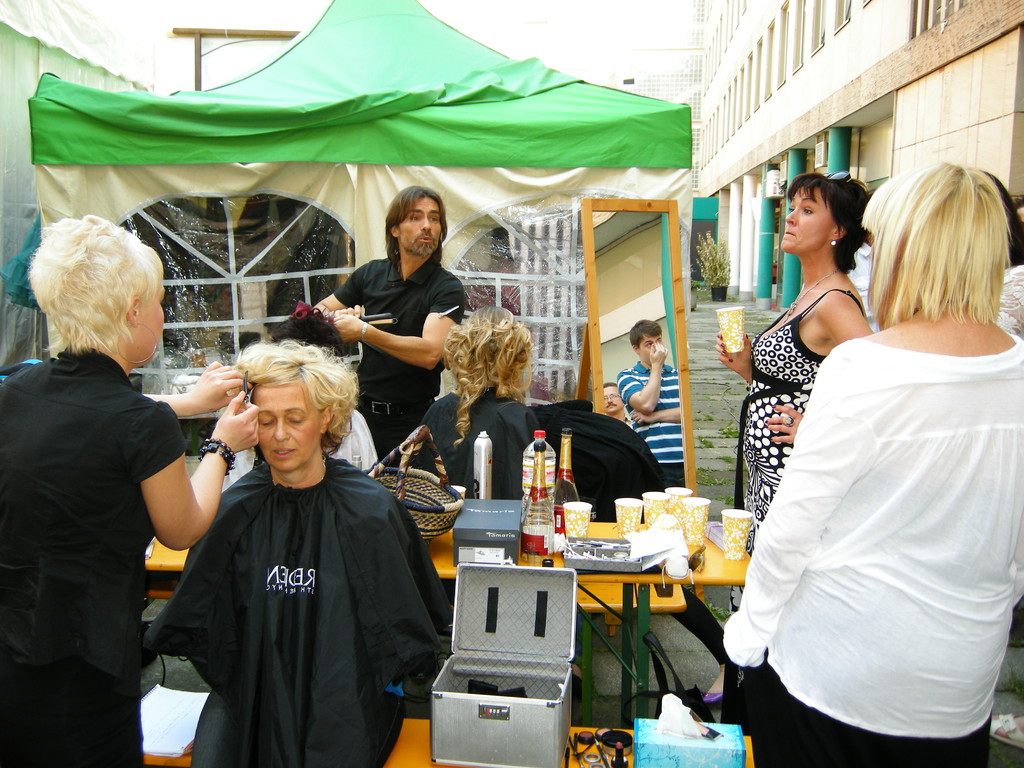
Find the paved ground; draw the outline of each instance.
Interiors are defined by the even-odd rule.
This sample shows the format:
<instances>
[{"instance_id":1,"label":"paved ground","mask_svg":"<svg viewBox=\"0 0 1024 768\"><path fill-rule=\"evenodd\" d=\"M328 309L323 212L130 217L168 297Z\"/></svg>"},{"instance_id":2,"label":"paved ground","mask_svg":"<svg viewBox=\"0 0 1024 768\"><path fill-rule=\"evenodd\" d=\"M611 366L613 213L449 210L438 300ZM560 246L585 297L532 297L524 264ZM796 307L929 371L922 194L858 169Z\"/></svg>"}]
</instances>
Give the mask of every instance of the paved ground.
<instances>
[{"instance_id":1,"label":"paved ground","mask_svg":"<svg viewBox=\"0 0 1024 768\"><path fill-rule=\"evenodd\" d=\"M688 324L695 439L698 464L698 493L712 500L712 519L723 509L731 506L739 405L745 390L741 379L718 363L714 345L717 324L715 309L724 305L711 302L702 294ZM686 685L708 686L717 675L717 665L713 658L691 634L669 616L654 616L651 623L667 650L678 673ZM1019 610L996 692L995 712L1024 712L1024 618ZM593 725L613 727L618 724L618 669L611 653L595 644L594 672L598 692ZM143 672L143 691L165 678L165 685L188 690L204 690L204 685L189 664L175 659L153 661ZM1024 751L993 742L989 767L1024 766ZM424 681L407 681L410 699L420 698L423 703L410 700L409 717L429 717L429 708L425 695L429 687ZM708 588L706 598L713 609L727 610L728 596L726 588ZM775 312L754 312L747 310L747 328L757 330L764 327L774 316ZM148 609L148 615L155 615L161 606L160 600Z\"/></svg>"}]
</instances>

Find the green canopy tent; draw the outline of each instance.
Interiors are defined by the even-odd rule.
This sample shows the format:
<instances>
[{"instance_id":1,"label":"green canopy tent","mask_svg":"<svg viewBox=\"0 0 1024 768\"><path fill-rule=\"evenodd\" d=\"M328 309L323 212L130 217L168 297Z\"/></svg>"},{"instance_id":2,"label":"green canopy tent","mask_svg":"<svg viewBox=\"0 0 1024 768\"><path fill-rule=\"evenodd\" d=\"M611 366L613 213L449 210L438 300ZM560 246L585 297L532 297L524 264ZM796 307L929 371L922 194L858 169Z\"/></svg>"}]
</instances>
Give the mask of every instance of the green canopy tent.
<instances>
[{"instance_id":1,"label":"green canopy tent","mask_svg":"<svg viewBox=\"0 0 1024 768\"><path fill-rule=\"evenodd\" d=\"M684 222L690 218L690 107L590 85L531 60L511 60L440 22L413 0L335 0L315 26L266 66L220 88L163 97L141 92L106 92L43 76L30 103L32 153L44 223L91 212L124 223L157 248L168 265L170 292L189 299L178 313L171 308L170 334L183 329L210 331L176 346L236 348L248 331L258 333L285 310L287 297L314 299L353 264L382 255L384 211L397 190L414 183L439 189L447 204L450 229L445 248L445 264L463 275L474 301L503 301L541 326L586 317L579 288L583 266L578 255L578 200L585 196L677 198ZM560 338L551 342L553 390L566 391L577 342ZM180 357L161 361L169 377L188 367Z\"/></svg>"},{"instance_id":2,"label":"green canopy tent","mask_svg":"<svg viewBox=\"0 0 1024 768\"><path fill-rule=\"evenodd\" d=\"M690 167L690 115L687 107L590 85L550 69L537 60L514 61L474 41L437 20L413 0L349 0L333 3L318 23L270 64L232 83L210 90L163 97L143 92L109 93L44 76L30 105L35 164L132 165L306 161L408 165L535 167L684 168Z\"/></svg>"}]
</instances>

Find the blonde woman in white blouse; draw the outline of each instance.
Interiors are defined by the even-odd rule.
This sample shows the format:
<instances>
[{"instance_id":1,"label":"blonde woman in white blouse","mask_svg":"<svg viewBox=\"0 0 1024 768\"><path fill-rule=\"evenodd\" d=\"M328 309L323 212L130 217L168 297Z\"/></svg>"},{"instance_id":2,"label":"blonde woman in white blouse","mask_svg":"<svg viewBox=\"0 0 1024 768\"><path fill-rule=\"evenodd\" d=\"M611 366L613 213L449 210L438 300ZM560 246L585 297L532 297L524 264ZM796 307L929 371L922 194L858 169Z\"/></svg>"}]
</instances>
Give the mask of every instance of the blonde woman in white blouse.
<instances>
[{"instance_id":1,"label":"blonde woman in white blouse","mask_svg":"<svg viewBox=\"0 0 1024 768\"><path fill-rule=\"evenodd\" d=\"M980 170L944 164L900 174L874 193L863 220L874 236L871 300L882 332L839 345L822 365L787 471L759 537L740 610L725 626L725 645L731 659L741 666L758 766L987 765L989 717L1013 607L1024 592L1024 340L1006 335L996 324L1006 256L1006 220L996 187Z\"/></svg>"}]
</instances>

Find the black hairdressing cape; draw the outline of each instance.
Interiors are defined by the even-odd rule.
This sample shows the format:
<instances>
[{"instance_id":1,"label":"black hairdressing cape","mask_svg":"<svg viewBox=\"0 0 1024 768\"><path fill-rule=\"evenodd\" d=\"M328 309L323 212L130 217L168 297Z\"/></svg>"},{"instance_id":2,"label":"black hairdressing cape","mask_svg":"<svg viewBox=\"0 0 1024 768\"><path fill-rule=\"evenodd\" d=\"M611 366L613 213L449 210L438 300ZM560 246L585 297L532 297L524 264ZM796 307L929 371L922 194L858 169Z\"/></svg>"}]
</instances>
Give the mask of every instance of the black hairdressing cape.
<instances>
[{"instance_id":1,"label":"black hairdressing cape","mask_svg":"<svg viewBox=\"0 0 1024 768\"><path fill-rule=\"evenodd\" d=\"M237 766L288 766L292 768L319 768L323 766L372 766L379 747L375 718L384 688L438 649L436 629L446 627L451 620L449 603L413 521L390 492L344 461L328 459L325 480L307 489L291 489L273 484L267 464L254 469L225 493L212 528L188 556L180 585L147 634L147 645L156 650L190 657L202 677L224 700L238 733Z\"/></svg>"}]
</instances>

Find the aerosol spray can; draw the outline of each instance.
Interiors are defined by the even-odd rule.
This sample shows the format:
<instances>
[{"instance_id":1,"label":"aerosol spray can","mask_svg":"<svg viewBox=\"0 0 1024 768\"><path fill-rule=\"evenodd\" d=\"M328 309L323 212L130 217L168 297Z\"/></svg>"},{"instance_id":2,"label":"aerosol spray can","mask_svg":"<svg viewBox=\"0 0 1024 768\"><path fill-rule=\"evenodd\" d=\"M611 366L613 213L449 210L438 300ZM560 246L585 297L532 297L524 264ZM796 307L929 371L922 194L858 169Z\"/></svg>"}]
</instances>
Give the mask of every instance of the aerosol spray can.
<instances>
[{"instance_id":1,"label":"aerosol spray can","mask_svg":"<svg viewBox=\"0 0 1024 768\"><path fill-rule=\"evenodd\" d=\"M486 431L481 431L474 443L473 456L474 495L478 499L490 499L492 495L492 442Z\"/></svg>"}]
</instances>

